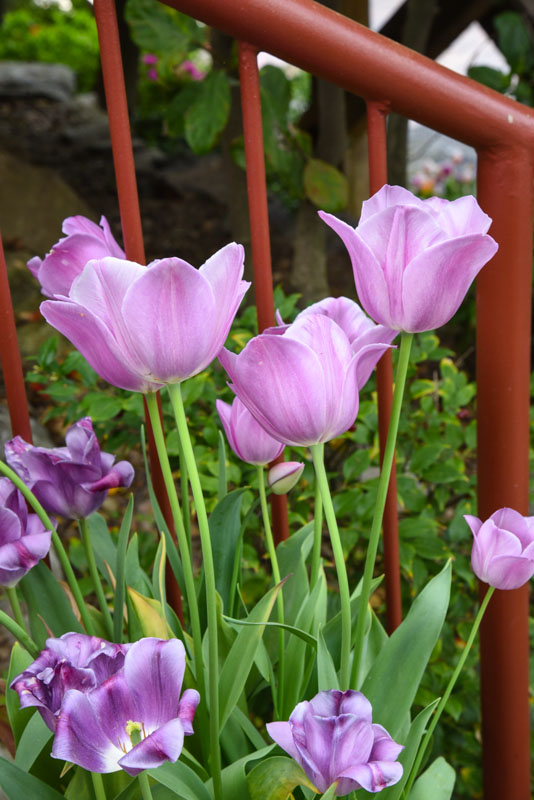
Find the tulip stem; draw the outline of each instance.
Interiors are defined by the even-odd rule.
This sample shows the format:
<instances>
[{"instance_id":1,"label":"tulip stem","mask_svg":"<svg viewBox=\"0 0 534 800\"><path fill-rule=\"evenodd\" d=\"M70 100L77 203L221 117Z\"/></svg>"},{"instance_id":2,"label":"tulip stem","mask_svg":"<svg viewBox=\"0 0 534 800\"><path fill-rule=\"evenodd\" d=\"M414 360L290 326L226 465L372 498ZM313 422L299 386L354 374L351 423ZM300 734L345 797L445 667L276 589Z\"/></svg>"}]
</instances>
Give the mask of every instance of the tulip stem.
<instances>
[{"instance_id":1,"label":"tulip stem","mask_svg":"<svg viewBox=\"0 0 534 800\"><path fill-rule=\"evenodd\" d=\"M144 772L140 772L138 778L139 786L141 790L142 800L153 800L153 798L149 782L148 775Z\"/></svg>"},{"instance_id":2,"label":"tulip stem","mask_svg":"<svg viewBox=\"0 0 534 800\"><path fill-rule=\"evenodd\" d=\"M106 795L103 782L102 774L100 773L91 772L92 782L96 800L106 800Z\"/></svg>"},{"instance_id":3,"label":"tulip stem","mask_svg":"<svg viewBox=\"0 0 534 800\"><path fill-rule=\"evenodd\" d=\"M31 506L47 530L51 530L51 536L53 544L80 613L83 623L88 634L94 635L94 627L88 611L86 607L73 570L66 552L56 531L50 519L44 509L35 496L14 471L0 460L0 472L9 478L20 491Z\"/></svg>"},{"instance_id":4,"label":"tulip stem","mask_svg":"<svg viewBox=\"0 0 534 800\"><path fill-rule=\"evenodd\" d=\"M314 536L310 576L310 588L312 591L318 579L321 559L322 533L323 513L323 509L321 497L321 492L318 480L316 478L314 510ZM320 447L324 449L324 445L321 443Z\"/></svg>"},{"instance_id":5,"label":"tulip stem","mask_svg":"<svg viewBox=\"0 0 534 800\"><path fill-rule=\"evenodd\" d=\"M81 539L84 547L90 575L94 590L103 615L108 637L113 641L113 621L98 572L91 540L90 529L86 519L81 517L78 521Z\"/></svg>"},{"instance_id":6,"label":"tulip stem","mask_svg":"<svg viewBox=\"0 0 534 800\"><path fill-rule=\"evenodd\" d=\"M350 596L348 579L340 536L330 492L323 458L324 448L323 444L317 444L310 447L317 480L321 493L322 503L329 532L334 558L339 588L341 607L341 649L340 672L340 687L343 691L349 688L350 668L351 618Z\"/></svg>"},{"instance_id":7,"label":"tulip stem","mask_svg":"<svg viewBox=\"0 0 534 800\"><path fill-rule=\"evenodd\" d=\"M190 556L191 558L192 550L190 515L189 488L188 472L184 457L183 449L180 441L179 444L180 481L181 491L181 496L184 526L188 543Z\"/></svg>"},{"instance_id":8,"label":"tulip stem","mask_svg":"<svg viewBox=\"0 0 534 800\"><path fill-rule=\"evenodd\" d=\"M204 701L200 703L198 712L200 718L202 734L206 729L208 718L206 703L206 691L202 647L202 637L199 610L194 580L192 560L179 502L166 448L157 399L157 394L148 392L145 397L163 477L173 516L184 573L184 579L192 632L194 650L196 679L199 692ZM203 736L203 749L207 754L208 748Z\"/></svg>"},{"instance_id":9,"label":"tulip stem","mask_svg":"<svg viewBox=\"0 0 534 800\"><path fill-rule=\"evenodd\" d=\"M13 620L10 616L0 609L0 622L20 643L35 660L39 656L40 652L39 648L23 627Z\"/></svg>"},{"instance_id":10,"label":"tulip stem","mask_svg":"<svg viewBox=\"0 0 534 800\"><path fill-rule=\"evenodd\" d=\"M281 580L279 567L270 521L264 479L264 466L258 465L257 471L260 500L267 546L271 562L274 584L279 584ZM283 703L284 697L285 664L284 649L284 628L279 628L278 632L279 642L278 665L278 684L277 689L273 686L273 698L276 718L282 718L284 709ZM284 602L281 590L277 598L278 623L284 625Z\"/></svg>"},{"instance_id":11,"label":"tulip stem","mask_svg":"<svg viewBox=\"0 0 534 800\"><path fill-rule=\"evenodd\" d=\"M16 587L6 587L7 592L13 614L16 622L23 630L27 632L27 628L22 611L19 600L17 592Z\"/></svg>"},{"instance_id":12,"label":"tulip stem","mask_svg":"<svg viewBox=\"0 0 534 800\"><path fill-rule=\"evenodd\" d=\"M209 711L211 754L211 768L215 800L222 800L221 757L219 739L219 679L218 656L217 599L214 564L209 527L205 504L184 408L180 384L172 384L167 387L174 413L179 437L181 443L195 505L200 535L206 588L207 620L209 651Z\"/></svg>"},{"instance_id":13,"label":"tulip stem","mask_svg":"<svg viewBox=\"0 0 534 800\"><path fill-rule=\"evenodd\" d=\"M403 797L408 798L412 786L424 757L433 733L469 654L487 607L495 590L495 587L489 586L481 603L470 633L452 676L449 680L447 687L436 709L431 722L419 747L417 755L412 767L410 774L403 791Z\"/></svg>"},{"instance_id":14,"label":"tulip stem","mask_svg":"<svg viewBox=\"0 0 534 800\"><path fill-rule=\"evenodd\" d=\"M365 625L373 575L390 477L394 456L397 435L411 347L414 334L402 332L392 406L387 437L378 485L376 501L366 557L356 628L354 654L350 684L350 688L358 688L365 634Z\"/></svg>"}]
</instances>

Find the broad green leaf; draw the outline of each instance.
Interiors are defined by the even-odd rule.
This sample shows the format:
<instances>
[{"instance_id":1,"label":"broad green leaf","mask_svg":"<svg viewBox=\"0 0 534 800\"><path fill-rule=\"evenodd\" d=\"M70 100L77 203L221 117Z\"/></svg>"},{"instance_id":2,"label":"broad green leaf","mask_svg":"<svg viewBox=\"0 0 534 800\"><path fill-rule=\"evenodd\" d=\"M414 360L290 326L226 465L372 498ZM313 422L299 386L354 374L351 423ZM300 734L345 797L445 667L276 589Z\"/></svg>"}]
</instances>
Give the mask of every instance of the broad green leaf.
<instances>
[{"instance_id":1,"label":"broad green leaf","mask_svg":"<svg viewBox=\"0 0 534 800\"><path fill-rule=\"evenodd\" d=\"M362 685L361 690L371 703L373 708L373 720L385 727L393 738L397 736L408 714L430 656L440 634L448 607L451 577L451 566L449 561L441 572L433 578L413 603L406 618L383 646L373 666Z\"/></svg>"},{"instance_id":2,"label":"broad green leaf","mask_svg":"<svg viewBox=\"0 0 534 800\"><path fill-rule=\"evenodd\" d=\"M31 716L35 713L33 708L20 708L20 704L19 697L17 692L9 688L13 680L29 666L34 660L26 650L17 642L15 642L11 652L10 661L6 683L5 703L9 722L14 738L16 746L17 745L25 728L29 722Z\"/></svg>"},{"instance_id":3,"label":"broad green leaf","mask_svg":"<svg viewBox=\"0 0 534 800\"><path fill-rule=\"evenodd\" d=\"M148 577L141 567L139 561L138 538L138 534L134 533L131 538L130 542L127 549L125 561L125 581L127 586L133 588L137 591L143 594L150 594L152 589L150 581Z\"/></svg>"},{"instance_id":4,"label":"broad green leaf","mask_svg":"<svg viewBox=\"0 0 534 800\"><path fill-rule=\"evenodd\" d=\"M73 612L69 598L61 586L56 580L47 566L41 561L32 569L26 575L18 584L27 603L32 637L40 647L44 647L45 641L50 635L42 620L51 629L53 637L59 637L66 632L83 632L83 628Z\"/></svg>"},{"instance_id":5,"label":"broad green leaf","mask_svg":"<svg viewBox=\"0 0 534 800\"><path fill-rule=\"evenodd\" d=\"M328 650L331 655L335 665L340 664L341 646L341 613L339 612L324 625L322 633ZM361 588L361 580L351 594L350 602L352 626L352 639L354 639L356 627L357 617L359 612ZM371 595L382 581L382 577L377 577L371 584Z\"/></svg>"},{"instance_id":6,"label":"broad green leaf","mask_svg":"<svg viewBox=\"0 0 534 800\"><path fill-rule=\"evenodd\" d=\"M125 17L130 27L133 40L142 49L161 55L172 55L177 59L184 58L190 43L190 38L179 23L175 14L170 14L155 0L128 0L125 11Z\"/></svg>"},{"instance_id":7,"label":"broad green leaf","mask_svg":"<svg viewBox=\"0 0 534 800\"><path fill-rule=\"evenodd\" d=\"M0 773L1 777L0 784L1 788L9 800L21 800L21 798L33 798L40 800L62 800L63 795L59 794L56 790L32 775L26 772L16 765L0 757Z\"/></svg>"},{"instance_id":8,"label":"broad green leaf","mask_svg":"<svg viewBox=\"0 0 534 800\"><path fill-rule=\"evenodd\" d=\"M250 796L250 800L287 800L297 786L305 786L315 792L316 787L309 780L301 767L292 759L280 756L275 756L265 760L253 768L247 776L247 783Z\"/></svg>"},{"instance_id":9,"label":"broad green leaf","mask_svg":"<svg viewBox=\"0 0 534 800\"><path fill-rule=\"evenodd\" d=\"M502 93L506 91L510 84L511 74L506 74L498 70L488 66L481 65L479 66L472 66L468 68L468 76L486 86Z\"/></svg>"},{"instance_id":10,"label":"broad green leaf","mask_svg":"<svg viewBox=\"0 0 534 800\"><path fill-rule=\"evenodd\" d=\"M224 609L228 609L230 604L230 596L235 556L242 535L241 516L241 505L245 489L241 488L227 494L217 505L209 517L209 526L215 572L216 589L221 597Z\"/></svg>"},{"instance_id":11,"label":"broad green leaf","mask_svg":"<svg viewBox=\"0 0 534 800\"><path fill-rule=\"evenodd\" d=\"M144 596L132 588L128 587L128 593L141 627L143 636L148 637L154 637L164 639L174 638L174 634L165 618L160 601L150 598Z\"/></svg>"},{"instance_id":12,"label":"broad green leaf","mask_svg":"<svg viewBox=\"0 0 534 800\"><path fill-rule=\"evenodd\" d=\"M319 692L323 691L327 691L331 689L339 689L339 682L336 670L331 656L326 645L322 630L319 630L318 635L317 667L318 677L318 688Z\"/></svg>"},{"instance_id":13,"label":"broad green leaf","mask_svg":"<svg viewBox=\"0 0 534 800\"><path fill-rule=\"evenodd\" d=\"M346 178L341 172L331 165L321 160L312 158L306 164L303 175L304 189L309 200L318 207L332 213L340 211L346 207L348 200L348 183Z\"/></svg>"},{"instance_id":14,"label":"broad green leaf","mask_svg":"<svg viewBox=\"0 0 534 800\"><path fill-rule=\"evenodd\" d=\"M364 651L360 670L361 680L364 680L385 643L387 642L388 638L387 634L378 618L372 609L370 609L371 621L370 626L366 634Z\"/></svg>"},{"instance_id":15,"label":"broad green leaf","mask_svg":"<svg viewBox=\"0 0 534 800\"><path fill-rule=\"evenodd\" d=\"M334 782L322 796L322 800L333 800L336 796L336 785Z\"/></svg>"},{"instance_id":16,"label":"broad green leaf","mask_svg":"<svg viewBox=\"0 0 534 800\"><path fill-rule=\"evenodd\" d=\"M249 800L249 796L245 768L248 763L255 760L261 759L273 750L275 745L272 744L258 751L249 754L223 769L222 774L223 797L234 800ZM208 789L213 792L212 780L207 783Z\"/></svg>"},{"instance_id":17,"label":"broad green leaf","mask_svg":"<svg viewBox=\"0 0 534 800\"><path fill-rule=\"evenodd\" d=\"M261 69L259 77L262 94L262 108L265 102L270 106L281 127L287 127L287 118L291 94L291 90L290 83L283 70L273 65L266 65Z\"/></svg>"},{"instance_id":18,"label":"broad green leaf","mask_svg":"<svg viewBox=\"0 0 534 800\"><path fill-rule=\"evenodd\" d=\"M285 621L290 624L294 624L304 601L309 592L306 565L306 560L313 546L313 522L310 522L286 540L281 542L276 549L281 577L288 577L284 589Z\"/></svg>"},{"instance_id":19,"label":"broad green leaf","mask_svg":"<svg viewBox=\"0 0 534 800\"><path fill-rule=\"evenodd\" d=\"M115 568L117 557L116 547L110 535L108 525L104 517L97 513L93 513L87 520L92 545L97 565L100 572L107 582L109 579L109 573L106 567L106 562L112 570Z\"/></svg>"},{"instance_id":20,"label":"broad green leaf","mask_svg":"<svg viewBox=\"0 0 534 800\"><path fill-rule=\"evenodd\" d=\"M199 85L199 89L196 100L186 113L185 118L185 139L195 154L202 154L208 152L213 148L219 135L226 125L230 108L230 87L229 80L225 72L221 70L212 70L209 74Z\"/></svg>"},{"instance_id":21,"label":"broad green leaf","mask_svg":"<svg viewBox=\"0 0 534 800\"><path fill-rule=\"evenodd\" d=\"M263 634L264 626L261 626L247 626L242 629L234 642L221 670L219 680L220 712L220 724L221 730L242 692L249 674L259 642ZM247 619L248 622L265 622L269 619L273 606L282 584L278 584L269 591L258 603L250 613Z\"/></svg>"},{"instance_id":22,"label":"broad green leaf","mask_svg":"<svg viewBox=\"0 0 534 800\"><path fill-rule=\"evenodd\" d=\"M233 625L240 626L251 626L258 625L266 627L279 628L292 634L306 643L310 645L315 649L317 648L317 641L314 636L299 628L284 623L272 622L250 622L246 620L235 619L230 617L223 616L223 619Z\"/></svg>"},{"instance_id":23,"label":"broad green leaf","mask_svg":"<svg viewBox=\"0 0 534 800\"><path fill-rule=\"evenodd\" d=\"M35 712L24 729L16 750L15 763L22 769L26 771L30 770L41 751L53 735L53 733L44 722L40 714Z\"/></svg>"},{"instance_id":24,"label":"broad green leaf","mask_svg":"<svg viewBox=\"0 0 534 800\"><path fill-rule=\"evenodd\" d=\"M226 460L226 448L225 439L223 433L219 429L218 436L218 478L219 484L217 502L221 502L227 493L227 483Z\"/></svg>"},{"instance_id":25,"label":"broad green leaf","mask_svg":"<svg viewBox=\"0 0 534 800\"><path fill-rule=\"evenodd\" d=\"M147 770L148 774L157 781L173 791L183 800L212 800L209 792L204 784L194 771L179 760L174 763L167 762L155 769Z\"/></svg>"},{"instance_id":26,"label":"broad green leaf","mask_svg":"<svg viewBox=\"0 0 534 800\"><path fill-rule=\"evenodd\" d=\"M432 800L450 800L455 785L456 775L454 770L443 757L438 757L415 782L409 796L409 800L427 800L432 797Z\"/></svg>"},{"instance_id":27,"label":"broad green leaf","mask_svg":"<svg viewBox=\"0 0 534 800\"><path fill-rule=\"evenodd\" d=\"M99 392L92 392L85 395L82 404L83 411L92 418L93 422L105 422L110 420L117 416L123 409L123 403L121 398Z\"/></svg>"},{"instance_id":28,"label":"broad green leaf","mask_svg":"<svg viewBox=\"0 0 534 800\"><path fill-rule=\"evenodd\" d=\"M514 73L521 74L524 72L529 60L532 44L528 29L522 17L519 13L512 11L507 11L496 15L494 22L495 28L497 32L499 48L505 57Z\"/></svg>"}]
</instances>

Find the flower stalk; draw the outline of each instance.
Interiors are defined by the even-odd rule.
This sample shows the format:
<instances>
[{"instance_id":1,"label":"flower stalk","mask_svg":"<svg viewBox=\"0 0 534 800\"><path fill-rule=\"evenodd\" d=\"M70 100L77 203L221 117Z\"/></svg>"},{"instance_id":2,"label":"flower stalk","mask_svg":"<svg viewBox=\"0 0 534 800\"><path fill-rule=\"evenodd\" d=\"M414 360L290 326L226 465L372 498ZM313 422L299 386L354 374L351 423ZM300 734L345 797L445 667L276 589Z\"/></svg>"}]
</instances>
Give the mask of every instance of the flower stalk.
<instances>
[{"instance_id":1,"label":"flower stalk","mask_svg":"<svg viewBox=\"0 0 534 800\"><path fill-rule=\"evenodd\" d=\"M138 776L138 781L142 796L142 800L153 800L152 794L148 777L146 772L141 772Z\"/></svg>"},{"instance_id":2,"label":"flower stalk","mask_svg":"<svg viewBox=\"0 0 534 800\"><path fill-rule=\"evenodd\" d=\"M359 684L360 673L365 633L366 611L369 601L371 585L376 558L387 494L395 450L396 441L412 342L414 334L402 333L392 407L387 437L378 485L377 495L364 569L358 617L356 625L355 644L350 684L351 688L357 688Z\"/></svg>"},{"instance_id":3,"label":"flower stalk","mask_svg":"<svg viewBox=\"0 0 534 800\"><path fill-rule=\"evenodd\" d=\"M0 623L14 636L33 658L37 658L40 652L39 648L31 638L23 627L13 620L10 616L0 609Z\"/></svg>"},{"instance_id":4,"label":"flower stalk","mask_svg":"<svg viewBox=\"0 0 534 800\"><path fill-rule=\"evenodd\" d=\"M316 478L315 492L314 513L314 535L310 576L310 588L312 591L319 577L321 554L322 536L323 510L320 486ZM317 446L324 450L323 444Z\"/></svg>"},{"instance_id":5,"label":"flower stalk","mask_svg":"<svg viewBox=\"0 0 534 800\"><path fill-rule=\"evenodd\" d=\"M319 444L310 447L317 480L321 493L322 503L329 532L334 558L340 594L341 610L341 650L340 673L339 673L341 689L349 688L350 670L351 621L350 595L348 579L338 526L333 505L324 464L323 451L323 445Z\"/></svg>"},{"instance_id":6,"label":"flower stalk","mask_svg":"<svg viewBox=\"0 0 534 800\"><path fill-rule=\"evenodd\" d=\"M215 800L222 800L221 756L219 741L219 692L218 641L215 575L208 520L201 484L187 423L180 384L169 384L168 390L186 465L196 510L201 542L206 589L207 619L209 650L208 672L209 676L209 711L211 767Z\"/></svg>"},{"instance_id":7,"label":"flower stalk","mask_svg":"<svg viewBox=\"0 0 534 800\"><path fill-rule=\"evenodd\" d=\"M187 536L184 525L183 518L169 461L161 422L156 393L149 392L146 396L146 401L161 469L173 516L181 557L184 574L184 579L192 632L195 662L195 674L200 695L205 701L206 693L202 647L202 637L199 610L195 587L192 564ZM201 722L207 722L207 711L205 702L200 704L199 715ZM201 723L201 730L205 731L205 726Z\"/></svg>"},{"instance_id":8,"label":"flower stalk","mask_svg":"<svg viewBox=\"0 0 534 800\"><path fill-rule=\"evenodd\" d=\"M91 772L91 776L96 800L106 800L106 795L103 783L103 779L101 773Z\"/></svg>"},{"instance_id":9,"label":"flower stalk","mask_svg":"<svg viewBox=\"0 0 534 800\"><path fill-rule=\"evenodd\" d=\"M404 800L408 798L412 786L421 764L423 760L432 735L451 694L466 661L478 631L485 612L496 587L489 586L480 605L479 609L467 641L459 660L442 697L436 709L433 717L422 741L403 792L403 796Z\"/></svg>"},{"instance_id":10,"label":"flower stalk","mask_svg":"<svg viewBox=\"0 0 534 800\"><path fill-rule=\"evenodd\" d=\"M264 477L264 470L263 466L257 466L257 470L259 493L267 547L271 563L273 578L275 585L279 584L281 579L277 556L270 521L265 488ZM284 632L283 628L279 628L278 633L279 644L278 661L278 682L276 694L273 698L275 709L275 716L283 715L285 668L284 637ZM282 592L278 592L277 603L278 622L282 625L284 624L284 604Z\"/></svg>"},{"instance_id":11,"label":"flower stalk","mask_svg":"<svg viewBox=\"0 0 534 800\"><path fill-rule=\"evenodd\" d=\"M26 625L20 604L17 592L15 587L6 587L7 594L9 599L12 611L16 622L23 630L27 632L27 629Z\"/></svg>"}]
</instances>

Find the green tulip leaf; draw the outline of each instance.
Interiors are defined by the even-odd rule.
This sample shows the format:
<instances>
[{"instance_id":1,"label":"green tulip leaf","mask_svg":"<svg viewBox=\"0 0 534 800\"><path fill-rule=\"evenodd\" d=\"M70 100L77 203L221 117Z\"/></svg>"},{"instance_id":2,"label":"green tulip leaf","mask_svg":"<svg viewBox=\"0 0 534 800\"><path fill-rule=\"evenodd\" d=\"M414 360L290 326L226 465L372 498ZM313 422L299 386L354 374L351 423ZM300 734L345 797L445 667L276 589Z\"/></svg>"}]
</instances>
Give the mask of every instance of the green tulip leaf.
<instances>
[{"instance_id":1,"label":"green tulip leaf","mask_svg":"<svg viewBox=\"0 0 534 800\"><path fill-rule=\"evenodd\" d=\"M409 800L426 800L431 797L434 800L450 800L455 785L456 775L454 770L443 757L438 757L425 771L416 781L409 795Z\"/></svg>"},{"instance_id":2,"label":"green tulip leaf","mask_svg":"<svg viewBox=\"0 0 534 800\"><path fill-rule=\"evenodd\" d=\"M331 213L338 212L346 207L348 200L348 183L346 178L341 172L331 165L321 160L312 158L307 163L304 169L303 178L305 193L309 200L318 207Z\"/></svg>"},{"instance_id":3,"label":"green tulip leaf","mask_svg":"<svg viewBox=\"0 0 534 800\"><path fill-rule=\"evenodd\" d=\"M247 783L250 796L250 800L287 800L297 786L303 786L317 793L316 787L310 781L300 766L292 759L286 757L276 756L265 760L253 768L247 776Z\"/></svg>"},{"instance_id":4,"label":"green tulip leaf","mask_svg":"<svg viewBox=\"0 0 534 800\"><path fill-rule=\"evenodd\" d=\"M62 800L63 796L50 786L22 769L14 763L12 763L1 757L0 758L1 788L9 800L19 800L23 797L34 798L41 800Z\"/></svg>"},{"instance_id":5,"label":"green tulip leaf","mask_svg":"<svg viewBox=\"0 0 534 800\"><path fill-rule=\"evenodd\" d=\"M13 680L31 664L34 660L26 650L17 642L15 642L12 649L8 673L6 682L5 703L9 722L14 738L16 746L17 745L30 719L35 712L33 708L21 708L18 693L14 690L9 688Z\"/></svg>"}]
</instances>

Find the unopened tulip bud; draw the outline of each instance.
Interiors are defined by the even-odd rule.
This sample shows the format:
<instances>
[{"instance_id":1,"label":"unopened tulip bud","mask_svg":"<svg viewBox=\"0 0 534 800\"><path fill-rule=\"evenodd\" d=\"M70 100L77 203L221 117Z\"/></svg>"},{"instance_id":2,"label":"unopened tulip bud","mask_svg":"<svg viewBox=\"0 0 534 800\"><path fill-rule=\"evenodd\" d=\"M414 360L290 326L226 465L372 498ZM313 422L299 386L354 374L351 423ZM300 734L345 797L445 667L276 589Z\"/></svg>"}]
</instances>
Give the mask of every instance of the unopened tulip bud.
<instances>
[{"instance_id":1,"label":"unopened tulip bud","mask_svg":"<svg viewBox=\"0 0 534 800\"><path fill-rule=\"evenodd\" d=\"M274 493L280 495L288 493L296 484L300 478L304 469L304 464L300 462L282 462L272 467L269 471L267 481L268 485Z\"/></svg>"}]
</instances>

